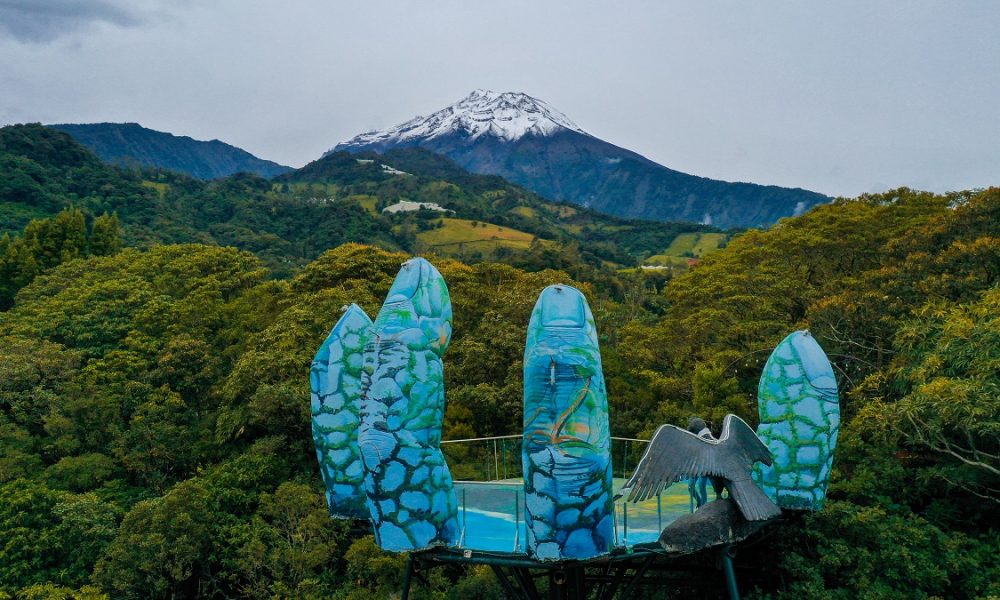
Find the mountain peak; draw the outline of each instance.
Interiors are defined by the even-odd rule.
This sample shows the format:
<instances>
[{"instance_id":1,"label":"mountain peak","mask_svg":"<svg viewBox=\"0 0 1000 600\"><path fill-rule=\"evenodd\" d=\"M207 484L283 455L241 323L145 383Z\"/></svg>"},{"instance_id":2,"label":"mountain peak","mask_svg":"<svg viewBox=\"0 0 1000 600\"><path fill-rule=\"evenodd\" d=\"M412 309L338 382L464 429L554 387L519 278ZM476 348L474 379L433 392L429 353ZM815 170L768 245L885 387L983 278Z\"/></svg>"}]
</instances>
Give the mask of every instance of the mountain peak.
<instances>
[{"instance_id":1,"label":"mountain peak","mask_svg":"<svg viewBox=\"0 0 1000 600\"><path fill-rule=\"evenodd\" d=\"M561 130L570 130L589 135L562 113L543 101L520 92L496 92L484 89L476 89L464 98L426 117L420 116L391 128L364 133L336 146L334 151L363 146L397 145L427 140L446 135L459 134L474 140L485 136L507 141L515 141L528 135L547 136Z\"/></svg>"}]
</instances>

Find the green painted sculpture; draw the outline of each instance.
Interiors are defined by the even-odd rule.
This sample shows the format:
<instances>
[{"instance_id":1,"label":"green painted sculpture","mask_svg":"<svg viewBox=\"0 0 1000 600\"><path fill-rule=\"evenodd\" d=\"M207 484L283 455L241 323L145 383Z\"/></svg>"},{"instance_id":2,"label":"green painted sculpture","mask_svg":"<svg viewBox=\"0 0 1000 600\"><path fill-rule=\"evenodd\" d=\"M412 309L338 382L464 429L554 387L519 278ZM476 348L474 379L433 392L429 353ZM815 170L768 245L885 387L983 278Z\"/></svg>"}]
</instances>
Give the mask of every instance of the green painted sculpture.
<instances>
[{"instance_id":1,"label":"green painted sculpture","mask_svg":"<svg viewBox=\"0 0 1000 600\"><path fill-rule=\"evenodd\" d=\"M362 486L363 470L358 444L358 432L360 417L361 374L364 348L372 322L360 307L352 303L345 311L320 347L313 361L310 373L311 391L312 432L331 516L352 519L368 519L367 500Z\"/></svg>"},{"instance_id":2,"label":"green painted sculpture","mask_svg":"<svg viewBox=\"0 0 1000 600\"><path fill-rule=\"evenodd\" d=\"M808 331L796 331L785 338L775 349L765 365L758 389L758 405L760 422L756 432L768 447L774 460L771 466L758 465L754 473L756 481L767 495L780 507L788 509L819 510L824 504L840 423L840 412L836 381L831 364L823 350Z\"/></svg>"},{"instance_id":3,"label":"green painted sculpture","mask_svg":"<svg viewBox=\"0 0 1000 600\"><path fill-rule=\"evenodd\" d=\"M445 403L442 357L450 341L452 330L452 310L448 289L442 276L430 263L420 257L404 263L374 323L365 349L362 376L361 419L358 441L364 467L364 488L377 541L383 549L400 552L457 544L460 533L457 511L457 501L450 472L440 449Z\"/></svg>"}]
</instances>

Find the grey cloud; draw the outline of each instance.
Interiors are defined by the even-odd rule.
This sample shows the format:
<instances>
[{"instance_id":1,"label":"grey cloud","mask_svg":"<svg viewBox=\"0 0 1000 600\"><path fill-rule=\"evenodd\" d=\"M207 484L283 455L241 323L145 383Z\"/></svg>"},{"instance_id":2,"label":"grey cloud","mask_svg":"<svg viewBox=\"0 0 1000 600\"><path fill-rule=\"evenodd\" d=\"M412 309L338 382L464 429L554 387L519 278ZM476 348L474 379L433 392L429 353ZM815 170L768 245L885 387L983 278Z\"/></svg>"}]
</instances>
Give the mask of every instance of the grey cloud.
<instances>
[{"instance_id":1,"label":"grey cloud","mask_svg":"<svg viewBox=\"0 0 1000 600\"><path fill-rule=\"evenodd\" d=\"M74 32L93 24L102 22L123 27L137 26L145 21L144 11L135 7L136 3L123 0L0 0L0 35L5 33L22 42L45 43Z\"/></svg>"}]
</instances>

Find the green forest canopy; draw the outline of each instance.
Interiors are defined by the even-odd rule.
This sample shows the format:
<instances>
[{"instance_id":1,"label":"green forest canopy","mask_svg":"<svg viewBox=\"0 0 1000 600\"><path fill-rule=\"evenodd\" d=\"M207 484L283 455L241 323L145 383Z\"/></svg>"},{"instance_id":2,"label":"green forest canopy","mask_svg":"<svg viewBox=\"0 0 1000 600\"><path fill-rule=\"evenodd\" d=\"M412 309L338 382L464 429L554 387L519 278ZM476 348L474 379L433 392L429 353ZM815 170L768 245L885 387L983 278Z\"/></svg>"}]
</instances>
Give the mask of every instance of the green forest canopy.
<instances>
[{"instance_id":1,"label":"green forest canopy","mask_svg":"<svg viewBox=\"0 0 1000 600\"><path fill-rule=\"evenodd\" d=\"M244 249L196 243L136 247L129 226L119 203L96 204L85 215L53 209L0 249L17 274L23 263L41 265L11 293L13 304L0 318L0 598L369 597L397 591L403 559L377 551L370 539L327 517L310 437L307 372L312 355L346 303L356 302L373 315L406 254L348 242L275 280L266 260ZM789 331L807 326L829 354L840 377L845 423L826 510L781 524L737 560L758 574L740 583L762 596L785 598L989 597L1000 594L1000 389L1000 188L942 196L902 189L822 206L764 231L747 231L663 287L609 270L597 278L549 269L527 270L506 264L434 259L450 286L455 312L455 337L445 357L448 400L444 438L515 434L521 423L521 357L528 314L540 289L554 281L579 285L590 298L601 337L614 436L646 436L658 425L700 414L717 424L728 411L755 423L755 386L768 351ZM474 570L454 581L437 571L416 591L425 598L499 597L491 573ZM104 198L118 197L112 181Z\"/></svg>"}]
</instances>

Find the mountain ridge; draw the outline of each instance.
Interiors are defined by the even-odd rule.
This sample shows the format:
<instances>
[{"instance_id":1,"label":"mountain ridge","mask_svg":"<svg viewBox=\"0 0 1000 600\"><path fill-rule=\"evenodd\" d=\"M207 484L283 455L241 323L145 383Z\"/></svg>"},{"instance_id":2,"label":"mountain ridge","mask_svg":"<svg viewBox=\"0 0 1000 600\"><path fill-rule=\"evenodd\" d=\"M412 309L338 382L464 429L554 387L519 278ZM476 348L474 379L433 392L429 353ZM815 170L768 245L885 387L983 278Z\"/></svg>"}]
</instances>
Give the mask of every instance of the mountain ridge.
<instances>
[{"instance_id":1,"label":"mountain ridge","mask_svg":"<svg viewBox=\"0 0 1000 600\"><path fill-rule=\"evenodd\" d=\"M209 180L228 176L240 172L249 172L265 177L273 177L292 170L291 168L256 156L243 149L216 139L205 141L151 129L134 122L116 123L105 122L82 124L52 124L47 126L65 132L99 156L103 161L120 166L133 166L158 167L178 171L199 179Z\"/></svg>"},{"instance_id":2,"label":"mountain ridge","mask_svg":"<svg viewBox=\"0 0 1000 600\"><path fill-rule=\"evenodd\" d=\"M478 91L427 117L419 117L386 129L362 134L336 145L331 151L382 152L398 147L417 146L446 155L468 171L498 175L552 200L566 201L620 217L672 221L700 222L725 227L766 227L783 217L800 214L812 206L830 201L829 197L803 189L716 180L680 172L589 134L547 103L522 93ZM526 122L541 124L534 127L523 127Z\"/></svg>"},{"instance_id":3,"label":"mountain ridge","mask_svg":"<svg viewBox=\"0 0 1000 600\"><path fill-rule=\"evenodd\" d=\"M628 221L575 206L550 202L500 177L468 173L446 157L417 147L361 156L340 151L270 180L246 172L208 182L162 168L125 169L105 163L66 132L36 124L0 126L0 240L5 232L15 236L33 219L47 218L64 209L75 208L92 218L106 213L119 215L126 245L145 246L161 243L212 243L255 252L278 277L286 275L326 249L349 241L377 245L387 249L459 257L468 261L494 260L535 270L560 267L589 269L594 273L639 266L649 256L663 254L679 234L718 231L694 224ZM402 203L443 207L445 213L428 210L386 211L388 207Z\"/></svg>"}]
</instances>

